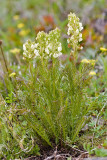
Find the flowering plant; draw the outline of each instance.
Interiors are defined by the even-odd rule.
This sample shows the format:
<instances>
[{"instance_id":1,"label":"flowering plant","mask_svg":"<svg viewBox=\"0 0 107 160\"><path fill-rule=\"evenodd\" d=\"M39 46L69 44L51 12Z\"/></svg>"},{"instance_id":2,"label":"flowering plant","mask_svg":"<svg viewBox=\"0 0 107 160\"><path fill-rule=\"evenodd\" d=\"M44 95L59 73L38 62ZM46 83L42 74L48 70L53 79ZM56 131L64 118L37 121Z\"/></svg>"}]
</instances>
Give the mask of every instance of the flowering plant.
<instances>
[{"instance_id":1,"label":"flowering plant","mask_svg":"<svg viewBox=\"0 0 107 160\"><path fill-rule=\"evenodd\" d=\"M95 60L90 60L84 59L80 64L78 68L75 62L62 64L58 57L62 55L62 46L60 40L60 30L57 28L48 33L42 32L44 31L38 33L35 41L27 40L23 45L23 57L25 61L23 66L18 66L16 72L11 73L7 76L9 76L9 83L6 82L9 95L6 97L7 103L3 108L4 113L7 113L7 117L3 119L7 122L5 124L11 133L11 134L16 141L18 146L19 146L18 151L20 153L25 152L29 152L34 149L34 143L36 143L44 145L44 143L51 146L60 144L62 148L67 143L72 144L77 140L79 133L85 122L87 113L92 107L95 103L87 96L86 91L90 78L88 68L92 69L95 64ZM73 12L68 15L68 30L67 34L69 35L67 42L71 45L74 58L78 58L78 50L80 47L80 43L82 40L82 35L81 30L83 29L82 24ZM31 148L24 149L24 140L28 142L31 138ZM11 52L21 52L15 49ZM91 72L90 75L96 75ZM8 111L6 110L8 105ZM7 138L5 142L6 145ZM19 126L22 124L22 127ZM9 148L7 147L9 151L10 152ZM23 133L23 135L20 134Z\"/></svg>"}]
</instances>

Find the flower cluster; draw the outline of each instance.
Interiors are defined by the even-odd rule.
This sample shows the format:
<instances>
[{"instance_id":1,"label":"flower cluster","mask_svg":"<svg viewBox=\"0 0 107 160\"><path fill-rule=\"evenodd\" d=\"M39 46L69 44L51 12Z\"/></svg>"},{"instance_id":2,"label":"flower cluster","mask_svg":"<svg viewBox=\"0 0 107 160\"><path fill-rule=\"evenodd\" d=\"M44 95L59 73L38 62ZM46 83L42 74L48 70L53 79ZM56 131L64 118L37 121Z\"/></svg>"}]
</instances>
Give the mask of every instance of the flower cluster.
<instances>
[{"instance_id":1,"label":"flower cluster","mask_svg":"<svg viewBox=\"0 0 107 160\"><path fill-rule=\"evenodd\" d=\"M92 60L87 59L83 59L82 58L81 63L86 64L88 64L94 67L96 62L96 60L90 59ZM92 76L96 75L96 72L95 71L91 71L90 70L89 75Z\"/></svg>"},{"instance_id":2,"label":"flower cluster","mask_svg":"<svg viewBox=\"0 0 107 160\"><path fill-rule=\"evenodd\" d=\"M81 63L90 64L93 66L94 66L96 62L97 61L92 59L90 60L86 59L82 59Z\"/></svg>"},{"instance_id":3,"label":"flower cluster","mask_svg":"<svg viewBox=\"0 0 107 160\"><path fill-rule=\"evenodd\" d=\"M60 35L60 31L57 27L56 29L49 32L48 38L47 45L45 49L45 51L49 56L49 57L53 56L55 58L59 57L62 53L61 50L62 52L62 46L60 42L59 43Z\"/></svg>"},{"instance_id":4,"label":"flower cluster","mask_svg":"<svg viewBox=\"0 0 107 160\"><path fill-rule=\"evenodd\" d=\"M101 47L100 50L103 54L104 52L105 57L107 54L107 48L105 48Z\"/></svg>"},{"instance_id":5,"label":"flower cluster","mask_svg":"<svg viewBox=\"0 0 107 160\"><path fill-rule=\"evenodd\" d=\"M96 74L96 72L94 71L90 71L89 75L91 76L95 76Z\"/></svg>"},{"instance_id":6,"label":"flower cluster","mask_svg":"<svg viewBox=\"0 0 107 160\"><path fill-rule=\"evenodd\" d=\"M62 52L62 47L60 41L59 43L60 35L60 31L57 27L56 29L49 32L49 34L46 33L42 31L38 33L36 38L34 42L31 42L30 40L26 42L23 46L23 50L24 50L23 54L24 58L29 58L29 59L38 57L41 58L41 57L44 58L54 57L55 58L59 57L62 53L61 50Z\"/></svg>"},{"instance_id":7,"label":"flower cluster","mask_svg":"<svg viewBox=\"0 0 107 160\"><path fill-rule=\"evenodd\" d=\"M24 23L20 23L16 26L20 29L24 27Z\"/></svg>"},{"instance_id":8,"label":"flower cluster","mask_svg":"<svg viewBox=\"0 0 107 160\"><path fill-rule=\"evenodd\" d=\"M76 47L77 49L79 47L78 43L79 44L80 41L81 43L82 39L82 35L81 30L82 32L83 27L81 22L79 22L79 18L77 17L76 16L74 13L70 13L68 16L68 30L67 34L70 36L67 41L71 46L73 49L74 51Z\"/></svg>"},{"instance_id":9,"label":"flower cluster","mask_svg":"<svg viewBox=\"0 0 107 160\"><path fill-rule=\"evenodd\" d=\"M13 77L17 75L16 74L14 71L13 73L9 74L9 77Z\"/></svg>"},{"instance_id":10,"label":"flower cluster","mask_svg":"<svg viewBox=\"0 0 107 160\"><path fill-rule=\"evenodd\" d=\"M10 52L14 54L16 54L20 53L21 50L17 48L13 48L15 49L11 49Z\"/></svg>"},{"instance_id":11,"label":"flower cluster","mask_svg":"<svg viewBox=\"0 0 107 160\"><path fill-rule=\"evenodd\" d=\"M22 29L19 33L19 35L23 37L28 35L30 33L30 29ZM21 26L20 25L20 27L21 27Z\"/></svg>"},{"instance_id":12,"label":"flower cluster","mask_svg":"<svg viewBox=\"0 0 107 160\"><path fill-rule=\"evenodd\" d=\"M103 52L107 52L107 49L102 47L99 49Z\"/></svg>"},{"instance_id":13,"label":"flower cluster","mask_svg":"<svg viewBox=\"0 0 107 160\"><path fill-rule=\"evenodd\" d=\"M19 20L19 15L14 15L13 18L15 20Z\"/></svg>"},{"instance_id":14,"label":"flower cluster","mask_svg":"<svg viewBox=\"0 0 107 160\"><path fill-rule=\"evenodd\" d=\"M23 43L23 47L24 53L23 51L24 60L26 58L31 59L35 57L36 55L34 53L34 48L32 48L33 43L29 40L27 40L27 41L24 45Z\"/></svg>"}]
</instances>

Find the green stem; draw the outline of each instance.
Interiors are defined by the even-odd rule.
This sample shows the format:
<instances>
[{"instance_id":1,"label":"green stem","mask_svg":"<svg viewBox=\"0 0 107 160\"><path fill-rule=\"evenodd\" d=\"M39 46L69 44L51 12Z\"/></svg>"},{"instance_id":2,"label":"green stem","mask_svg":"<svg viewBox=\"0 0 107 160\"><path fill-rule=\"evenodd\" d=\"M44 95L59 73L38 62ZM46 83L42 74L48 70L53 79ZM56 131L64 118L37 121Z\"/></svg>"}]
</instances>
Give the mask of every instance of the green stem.
<instances>
[{"instance_id":1,"label":"green stem","mask_svg":"<svg viewBox=\"0 0 107 160\"><path fill-rule=\"evenodd\" d=\"M9 76L9 70L8 69L6 60L4 54L1 44L0 46L1 52L5 66L6 70Z\"/></svg>"},{"instance_id":2,"label":"green stem","mask_svg":"<svg viewBox=\"0 0 107 160\"><path fill-rule=\"evenodd\" d=\"M52 62L53 72L53 96L55 99L55 62L54 58L52 58Z\"/></svg>"}]
</instances>

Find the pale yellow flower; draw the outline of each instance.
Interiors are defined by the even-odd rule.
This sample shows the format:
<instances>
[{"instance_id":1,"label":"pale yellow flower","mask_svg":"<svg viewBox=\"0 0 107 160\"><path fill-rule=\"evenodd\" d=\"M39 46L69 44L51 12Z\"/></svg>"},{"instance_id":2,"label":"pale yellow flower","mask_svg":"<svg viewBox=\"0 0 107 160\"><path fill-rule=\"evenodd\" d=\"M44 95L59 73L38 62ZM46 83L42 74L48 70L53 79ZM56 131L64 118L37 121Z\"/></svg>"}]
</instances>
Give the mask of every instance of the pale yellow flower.
<instances>
[{"instance_id":1,"label":"pale yellow flower","mask_svg":"<svg viewBox=\"0 0 107 160\"><path fill-rule=\"evenodd\" d=\"M107 50L107 49L102 47L99 49L103 52L106 52Z\"/></svg>"},{"instance_id":2,"label":"pale yellow flower","mask_svg":"<svg viewBox=\"0 0 107 160\"><path fill-rule=\"evenodd\" d=\"M9 73L9 77L13 77L17 74L14 72L10 74Z\"/></svg>"},{"instance_id":3,"label":"pale yellow flower","mask_svg":"<svg viewBox=\"0 0 107 160\"><path fill-rule=\"evenodd\" d=\"M88 59L84 59L80 62L83 63L90 63Z\"/></svg>"},{"instance_id":4,"label":"pale yellow flower","mask_svg":"<svg viewBox=\"0 0 107 160\"><path fill-rule=\"evenodd\" d=\"M19 33L20 36L25 36L29 34L30 30L28 29L26 30L21 30Z\"/></svg>"},{"instance_id":5,"label":"pale yellow flower","mask_svg":"<svg viewBox=\"0 0 107 160\"><path fill-rule=\"evenodd\" d=\"M19 27L19 29L24 27L24 24L23 23L19 23L17 26L18 29Z\"/></svg>"},{"instance_id":6,"label":"pale yellow flower","mask_svg":"<svg viewBox=\"0 0 107 160\"><path fill-rule=\"evenodd\" d=\"M96 75L96 72L94 71L90 71L89 75L92 76Z\"/></svg>"},{"instance_id":7,"label":"pale yellow flower","mask_svg":"<svg viewBox=\"0 0 107 160\"><path fill-rule=\"evenodd\" d=\"M92 60L94 59L90 60L89 59L89 63L94 66L96 61L97 60Z\"/></svg>"},{"instance_id":8,"label":"pale yellow flower","mask_svg":"<svg viewBox=\"0 0 107 160\"><path fill-rule=\"evenodd\" d=\"M13 48L15 49L11 49L10 52L14 54L19 53L20 53L21 50L17 48Z\"/></svg>"},{"instance_id":9,"label":"pale yellow flower","mask_svg":"<svg viewBox=\"0 0 107 160\"><path fill-rule=\"evenodd\" d=\"M83 63L90 64L94 66L96 61L97 60L90 59L92 60L84 59L80 62Z\"/></svg>"},{"instance_id":10,"label":"pale yellow flower","mask_svg":"<svg viewBox=\"0 0 107 160\"><path fill-rule=\"evenodd\" d=\"M18 20L19 19L19 15L17 15L13 16L14 21L15 20Z\"/></svg>"}]
</instances>

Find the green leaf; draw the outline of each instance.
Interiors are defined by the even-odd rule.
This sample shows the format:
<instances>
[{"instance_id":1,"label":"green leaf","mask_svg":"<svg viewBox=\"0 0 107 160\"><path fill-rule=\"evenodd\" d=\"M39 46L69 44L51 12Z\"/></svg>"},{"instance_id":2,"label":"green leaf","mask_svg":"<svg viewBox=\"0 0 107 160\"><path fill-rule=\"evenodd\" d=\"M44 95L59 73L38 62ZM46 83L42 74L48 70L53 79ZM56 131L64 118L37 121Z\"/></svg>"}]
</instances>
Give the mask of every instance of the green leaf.
<instances>
[{"instance_id":1,"label":"green leaf","mask_svg":"<svg viewBox=\"0 0 107 160\"><path fill-rule=\"evenodd\" d=\"M23 126L27 126L27 121L23 121L22 124Z\"/></svg>"},{"instance_id":2,"label":"green leaf","mask_svg":"<svg viewBox=\"0 0 107 160\"><path fill-rule=\"evenodd\" d=\"M100 157L106 157L107 155L107 149L101 148L102 149L97 149L95 150L95 154Z\"/></svg>"}]
</instances>

